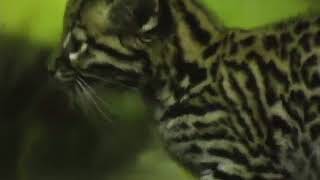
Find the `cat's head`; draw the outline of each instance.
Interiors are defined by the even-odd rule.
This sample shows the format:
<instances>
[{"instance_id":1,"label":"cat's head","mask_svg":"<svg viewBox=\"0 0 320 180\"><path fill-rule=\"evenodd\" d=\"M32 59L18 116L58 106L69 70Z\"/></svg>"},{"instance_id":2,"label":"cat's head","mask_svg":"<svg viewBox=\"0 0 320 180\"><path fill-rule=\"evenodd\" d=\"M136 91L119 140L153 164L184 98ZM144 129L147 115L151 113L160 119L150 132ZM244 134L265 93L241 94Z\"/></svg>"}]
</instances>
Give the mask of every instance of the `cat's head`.
<instances>
[{"instance_id":1,"label":"cat's head","mask_svg":"<svg viewBox=\"0 0 320 180\"><path fill-rule=\"evenodd\" d=\"M50 69L54 77L59 81L66 84L75 84L82 80L89 82L96 82L105 83L113 85L123 85L137 87L146 81L146 78L150 77L152 73L150 65L150 60L156 51L154 47L159 47L171 33L172 23L168 17L170 13L164 0L70 0L66 12L64 33L61 44L60 54L51 65Z\"/></svg>"}]
</instances>

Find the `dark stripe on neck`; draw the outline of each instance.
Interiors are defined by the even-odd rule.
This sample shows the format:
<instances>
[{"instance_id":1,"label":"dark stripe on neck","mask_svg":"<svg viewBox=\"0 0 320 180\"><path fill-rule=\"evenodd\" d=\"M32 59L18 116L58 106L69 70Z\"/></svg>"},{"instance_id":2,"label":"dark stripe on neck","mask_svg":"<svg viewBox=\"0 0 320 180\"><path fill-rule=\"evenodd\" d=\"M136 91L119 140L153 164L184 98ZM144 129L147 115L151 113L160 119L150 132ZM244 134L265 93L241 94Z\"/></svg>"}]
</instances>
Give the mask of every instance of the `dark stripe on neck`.
<instances>
[{"instance_id":1,"label":"dark stripe on neck","mask_svg":"<svg viewBox=\"0 0 320 180\"><path fill-rule=\"evenodd\" d=\"M161 1L159 2L160 7L159 18L159 24L157 28L156 29L157 34L162 38L160 39L165 39L169 36L173 34L176 28L176 25L174 21L173 15L170 8L169 2L165 1Z\"/></svg>"},{"instance_id":2,"label":"dark stripe on neck","mask_svg":"<svg viewBox=\"0 0 320 180\"><path fill-rule=\"evenodd\" d=\"M206 114L207 113L213 113L216 111L225 111L226 109L225 107L220 104L213 104L215 103L205 105L203 106L196 106L187 104L183 104L177 103L169 108L164 114L160 121L166 121L185 115L189 115L202 116Z\"/></svg>"},{"instance_id":3,"label":"dark stripe on neck","mask_svg":"<svg viewBox=\"0 0 320 180\"><path fill-rule=\"evenodd\" d=\"M207 31L201 27L200 21L193 13L189 11L183 1L180 0L176 2L178 2L178 6L179 10L183 13L185 22L186 22L189 28L192 33L193 38L200 43L204 45L206 45L210 42L211 38L211 34Z\"/></svg>"}]
</instances>

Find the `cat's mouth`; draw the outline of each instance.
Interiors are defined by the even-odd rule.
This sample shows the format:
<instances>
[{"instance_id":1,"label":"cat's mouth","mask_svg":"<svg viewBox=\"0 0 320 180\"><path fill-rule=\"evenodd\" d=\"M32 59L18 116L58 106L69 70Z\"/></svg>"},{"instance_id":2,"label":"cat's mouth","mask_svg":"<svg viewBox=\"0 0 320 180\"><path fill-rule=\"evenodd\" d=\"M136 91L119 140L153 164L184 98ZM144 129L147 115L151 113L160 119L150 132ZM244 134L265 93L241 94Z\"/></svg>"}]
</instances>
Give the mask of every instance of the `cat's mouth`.
<instances>
[{"instance_id":1,"label":"cat's mouth","mask_svg":"<svg viewBox=\"0 0 320 180\"><path fill-rule=\"evenodd\" d=\"M117 75L110 73L106 73L104 76L96 74L86 73L79 73L75 78L76 81L83 81L85 82L92 87L102 87L114 89L118 89L129 90L136 89L138 84L140 84L140 78L133 76L127 76Z\"/></svg>"},{"instance_id":2,"label":"cat's mouth","mask_svg":"<svg viewBox=\"0 0 320 180\"><path fill-rule=\"evenodd\" d=\"M67 71L65 72L58 70L54 73L54 78L59 82L63 84L66 84L71 83L75 81L77 77L77 73L73 71Z\"/></svg>"},{"instance_id":3,"label":"cat's mouth","mask_svg":"<svg viewBox=\"0 0 320 180\"><path fill-rule=\"evenodd\" d=\"M82 89L84 85L94 88L102 88L122 90L137 90L141 81L141 76L137 74L123 74L111 71L104 71L102 75L96 72L83 71L79 71L62 66L57 68L55 71L51 73L56 82L61 86L68 91L68 90L72 90L78 88Z\"/></svg>"},{"instance_id":4,"label":"cat's mouth","mask_svg":"<svg viewBox=\"0 0 320 180\"><path fill-rule=\"evenodd\" d=\"M48 71L53 79L58 83L61 84L65 85L72 84L74 83L78 73L74 68L73 69L69 62L65 60L65 56L61 55L56 58L54 58L50 61L49 62L48 67Z\"/></svg>"},{"instance_id":5,"label":"cat's mouth","mask_svg":"<svg viewBox=\"0 0 320 180\"><path fill-rule=\"evenodd\" d=\"M56 82L64 87L73 89L81 85L85 84L93 88L98 87L104 87L112 89L127 89L131 90L134 89L138 89L143 83L143 75L137 72L131 71L127 71L116 68L112 65L106 64L91 65L85 69L75 68L77 67L72 65L69 60L65 60L66 58L65 56L61 56L56 59L56 65L52 68L51 73Z\"/></svg>"}]
</instances>

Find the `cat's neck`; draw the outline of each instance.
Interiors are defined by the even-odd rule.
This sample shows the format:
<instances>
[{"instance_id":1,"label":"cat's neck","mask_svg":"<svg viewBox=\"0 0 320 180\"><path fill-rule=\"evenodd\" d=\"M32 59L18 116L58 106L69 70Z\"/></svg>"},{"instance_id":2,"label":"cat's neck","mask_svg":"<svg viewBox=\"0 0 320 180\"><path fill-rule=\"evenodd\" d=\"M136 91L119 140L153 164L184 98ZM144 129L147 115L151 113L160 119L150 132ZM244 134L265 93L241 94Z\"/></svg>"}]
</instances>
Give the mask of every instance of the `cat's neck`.
<instances>
[{"instance_id":1,"label":"cat's neck","mask_svg":"<svg viewBox=\"0 0 320 180\"><path fill-rule=\"evenodd\" d=\"M225 37L226 32L220 25L203 7L192 0L168 0L169 5L168 6L172 14L173 30L174 31L164 47L167 49L162 49L159 54L151 58L157 61L153 64L156 70L155 76L158 81L157 97L164 106L169 106L182 99L184 91L198 85L207 79L207 71L211 63L215 61L219 47L223 38Z\"/></svg>"}]
</instances>

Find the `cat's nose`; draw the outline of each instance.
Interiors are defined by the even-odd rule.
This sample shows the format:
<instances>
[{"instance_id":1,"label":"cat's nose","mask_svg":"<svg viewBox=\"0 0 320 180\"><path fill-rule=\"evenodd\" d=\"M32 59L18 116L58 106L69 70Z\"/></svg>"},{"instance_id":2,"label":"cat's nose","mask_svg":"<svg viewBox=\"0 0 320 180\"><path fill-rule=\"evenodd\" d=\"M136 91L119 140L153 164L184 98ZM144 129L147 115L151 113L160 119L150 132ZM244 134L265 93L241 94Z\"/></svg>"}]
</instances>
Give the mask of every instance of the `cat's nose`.
<instances>
[{"instance_id":1,"label":"cat's nose","mask_svg":"<svg viewBox=\"0 0 320 180\"><path fill-rule=\"evenodd\" d=\"M53 77L60 82L66 83L64 82L70 82L74 80L76 76L76 74L73 70L67 69L63 67L59 67L53 74Z\"/></svg>"},{"instance_id":2,"label":"cat's nose","mask_svg":"<svg viewBox=\"0 0 320 180\"><path fill-rule=\"evenodd\" d=\"M76 73L70 65L69 61L66 60L61 56L57 58L50 64L49 63L48 70L49 74L55 79L60 82L69 82L74 80L76 75Z\"/></svg>"}]
</instances>

